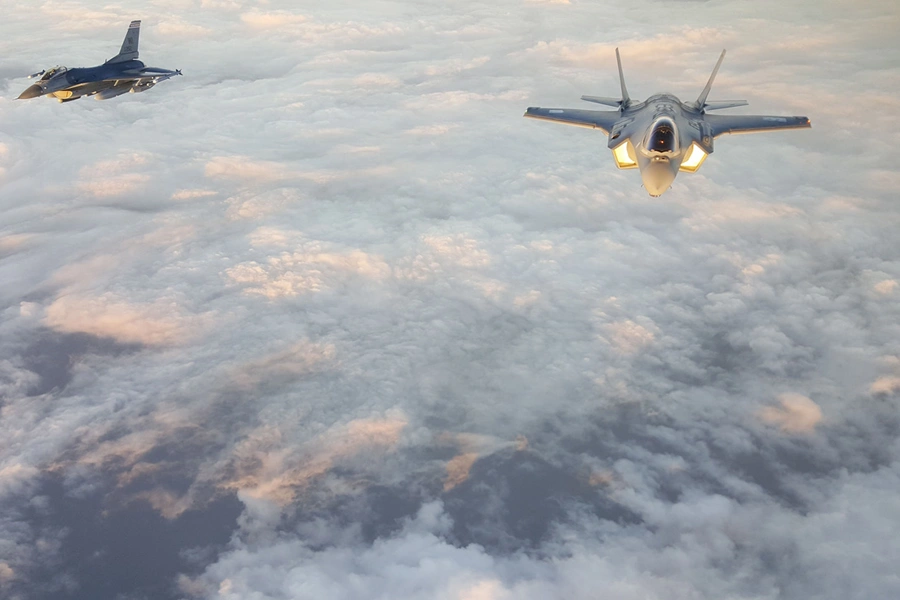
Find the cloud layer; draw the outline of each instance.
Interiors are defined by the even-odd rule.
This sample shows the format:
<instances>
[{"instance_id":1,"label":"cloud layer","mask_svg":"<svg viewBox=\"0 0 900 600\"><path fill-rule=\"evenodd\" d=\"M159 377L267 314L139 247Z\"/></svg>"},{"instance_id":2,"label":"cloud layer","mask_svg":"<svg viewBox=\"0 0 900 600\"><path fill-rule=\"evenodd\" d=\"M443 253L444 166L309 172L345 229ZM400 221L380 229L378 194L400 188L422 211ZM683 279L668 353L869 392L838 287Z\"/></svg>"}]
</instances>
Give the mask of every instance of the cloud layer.
<instances>
[{"instance_id":1,"label":"cloud layer","mask_svg":"<svg viewBox=\"0 0 900 600\"><path fill-rule=\"evenodd\" d=\"M900 241L894 149L900 144L897 29L900 17L893 3L847 4L639 2L624 6L574 2L336 3L315 7L282 2L162 0L99 8L77 0L15 7L0 25L0 475L0 596L15 598L596 598L889 598L900 594L893 557L900 553ZM620 47L632 97L667 90L689 100L700 91L722 46L729 50L712 95L748 99L753 113L810 115L813 130L721 139L698 174L682 174L664 198L648 199L634 172L617 172L599 134L522 120L526 105L576 106L579 94L615 94L615 47ZM52 64L91 66L114 54L130 19L143 18L141 57L148 65L184 69L185 77L106 102L14 101L30 73Z\"/></svg>"}]
</instances>

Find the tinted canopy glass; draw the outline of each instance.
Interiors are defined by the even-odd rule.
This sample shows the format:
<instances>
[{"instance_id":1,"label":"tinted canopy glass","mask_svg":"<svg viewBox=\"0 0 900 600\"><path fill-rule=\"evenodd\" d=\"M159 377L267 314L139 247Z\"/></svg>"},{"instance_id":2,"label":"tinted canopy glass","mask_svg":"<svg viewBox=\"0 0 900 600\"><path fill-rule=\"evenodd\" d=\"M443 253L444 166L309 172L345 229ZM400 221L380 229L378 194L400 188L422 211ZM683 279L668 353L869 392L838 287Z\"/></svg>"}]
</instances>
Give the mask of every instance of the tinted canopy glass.
<instances>
[{"instance_id":1,"label":"tinted canopy glass","mask_svg":"<svg viewBox=\"0 0 900 600\"><path fill-rule=\"evenodd\" d=\"M647 142L646 148L650 151L663 153L677 151L677 138L674 125L669 119L661 119L654 124Z\"/></svg>"}]
</instances>

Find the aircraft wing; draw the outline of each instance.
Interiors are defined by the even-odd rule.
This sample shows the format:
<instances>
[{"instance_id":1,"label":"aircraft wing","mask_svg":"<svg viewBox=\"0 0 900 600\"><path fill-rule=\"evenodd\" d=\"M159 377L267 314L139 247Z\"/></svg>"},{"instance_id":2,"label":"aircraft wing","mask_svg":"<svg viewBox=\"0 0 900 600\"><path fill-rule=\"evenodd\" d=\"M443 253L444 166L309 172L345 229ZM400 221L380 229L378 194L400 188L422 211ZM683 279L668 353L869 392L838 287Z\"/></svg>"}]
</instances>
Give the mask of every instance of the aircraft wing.
<instances>
[{"instance_id":1,"label":"aircraft wing","mask_svg":"<svg viewBox=\"0 0 900 600\"><path fill-rule=\"evenodd\" d=\"M594 129L599 129L608 134L616 122L622 117L618 111L599 111L579 109L563 109L551 108L529 107L523 117L557 122L566 124Z\"/></svg>"},{"instance_id":2,"label":"aircraft wing","mask_svg":"<svg viewBox=\"0 0 900 600\"><path fill-rule=\"evenodd\" d=\"M168 79L179 74L177 71L169 71L161 70L157 72L145 70L141 72L124 72L116 76L104 78L102 81L107 82L114 82L119 83L130 82L144 82L153 81L157 83Z\"/></svg>"},{"instance_id":3,"label":"aircraft wing","mask_svg":"<svg viewBox=\"0 0 900 600\"><path fill-rule=\"evenodd\" d=\"M712 128L714 138L726 134L750 133L811 127L809 119L803 116L772 116L750 115L707 115L703 118Z\"/></svg>"}]
</instances>

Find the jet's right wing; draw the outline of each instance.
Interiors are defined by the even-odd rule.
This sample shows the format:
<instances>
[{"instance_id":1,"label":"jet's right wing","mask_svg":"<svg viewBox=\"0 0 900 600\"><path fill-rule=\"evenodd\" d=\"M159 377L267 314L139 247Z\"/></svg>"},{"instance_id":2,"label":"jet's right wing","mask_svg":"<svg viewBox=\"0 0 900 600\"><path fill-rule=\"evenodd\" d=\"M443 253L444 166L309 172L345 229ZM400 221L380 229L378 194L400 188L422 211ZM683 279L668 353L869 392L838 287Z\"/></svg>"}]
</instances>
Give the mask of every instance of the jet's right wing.
<instances>
[{"instance_id":1,"label":"jet's right wing","mask_svg":"<svg viewBox=\"0 0 900 600\"><path fill-rule=\"evenodd\" d=\"M557 122L577 126L595 129L599 129L608 134L615 124L621 117L621 113L617 111L598 111L578 109L563 109L551 108L529 107L523 117Z\"/></svg>"},{"instance_id":2,"label":"jet's right wing","mask_svg":"<svg viewBox=\"0 0 900 600\"><path fill-rule=\"evenodd\" d=\"M170 70L152 67L143 67L141 68L122 71L99 81L120 83L127 82L144 83L150 81L157 83L164 81L176 75L182 75L181 70Z\"/></svg>"},{"instance_id":3,"label":"jet's right wing","mask_svg":"<svg viewBox=\"0 0 900 600\"><path fill-rule=\"evenodd\" d=\"M759 132L803 128L810 128L811 124L808 118L804 116L772 116L750 115L714 115L706 114L703 119L712 127L713 136L717 137L724 134L754 133Z\"/></svg>"}]
</instances>

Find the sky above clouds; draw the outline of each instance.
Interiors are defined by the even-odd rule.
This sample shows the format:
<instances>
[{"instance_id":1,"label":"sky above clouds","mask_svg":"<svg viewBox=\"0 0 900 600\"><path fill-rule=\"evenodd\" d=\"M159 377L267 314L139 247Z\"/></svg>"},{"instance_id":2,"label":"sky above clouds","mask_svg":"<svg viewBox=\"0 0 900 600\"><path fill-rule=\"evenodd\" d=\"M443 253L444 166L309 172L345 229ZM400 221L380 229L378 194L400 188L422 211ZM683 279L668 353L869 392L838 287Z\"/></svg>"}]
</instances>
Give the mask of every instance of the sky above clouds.
<instances>
[{"instance_id":1,"label":"sky above clouds","mask_svg":"<svg viewBox=\"0 0 900 600\"><path fill-rule=\"evenodd\" d=\"M0 32L0 596L11 598L300 599L413 598L477 600L568 598L894 598L900 591L895 562L900 550L900 182L894 154L900 143L900 12L894 2L566 1L302 3L273 0L167 0L107 4L70 0L4 6ZM616 95L615 48L619 46L632 98L667 91L691 101L702 88L722 47L729 50L710 99L747 99L743 114L809 115L813 130L718 138L715 152L696 174L682 173L664 197L648 198L635 171L616 171L601 133L521 119L526 106L578 107L580 94ZM15 100L32 72L55 65L91 66L116 54L130 19L142 19L141 60L185 73L144 93L104 101Z\"/></svg>"}]
</instances>

